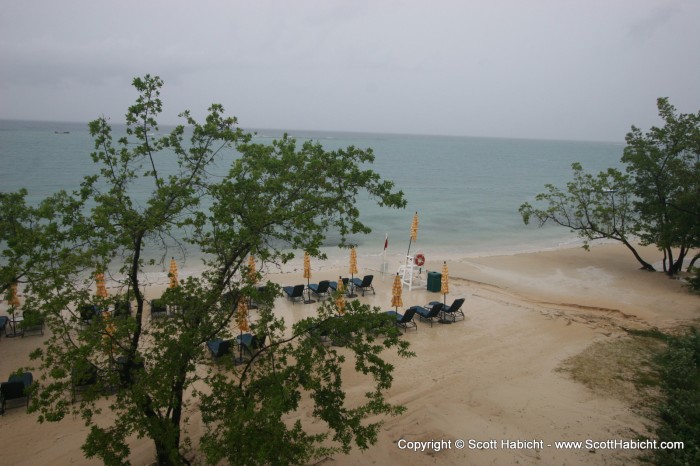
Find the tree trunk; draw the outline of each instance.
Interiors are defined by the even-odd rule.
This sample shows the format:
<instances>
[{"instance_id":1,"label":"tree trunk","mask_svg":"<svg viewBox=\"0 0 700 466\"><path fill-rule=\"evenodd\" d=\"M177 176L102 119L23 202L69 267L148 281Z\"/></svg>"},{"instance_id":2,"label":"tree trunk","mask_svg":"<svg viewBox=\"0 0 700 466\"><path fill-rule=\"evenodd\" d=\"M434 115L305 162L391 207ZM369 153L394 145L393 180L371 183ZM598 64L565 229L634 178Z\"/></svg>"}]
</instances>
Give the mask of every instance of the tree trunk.
<instances>
[{"instance_id":1,"label":"tree trunk","mask_svg":"<svg viewBox=\"0 0 700 466\"><path fill-rule=\"evenodd\" d=\"M691 261L687 269L687 270L689 273L692 269L695 263L700 257L700 253L699 253L695 255Z\"/></svg>"},{"instance_id":2,"label":"tree trunk","mask_svg":"<svg viewBox=\"0 0 700 466\"><path fill-rule=\"evenodd\" d=\"M636 250L627 240L623 239L622 240L623 244L632 252L634 256L642 266L642 269L649 271L656 271L654 267L650 264L643 260L642 258Z\"/></svg>"},{"instance_id":3,"label":"tree trunk","mask_svg":"<svg viewBox=\"0 0 700 466\"><path fill-rule=\"evenodd\" d=\"M671 275L675 275L681 272L682 271L683 263L687 254L688 250L686 247L682 246L679 252L679 254L677 259L674 263L672 268Z\"/></svg>"},{"instance_id":4,"label":"tree trunk","mask_svg":"<svg viewBox=\"0 0 700 466\"><path fill-rule=\"evenodd\" d=\"M150 435L154 442L156 453L156 464L160 466L176 466L189 465L190 463L186 458L181 455L179 447L180 441L180 435L179 422L174 422L170 419L167 418L157 421L159 431Z\"/></svg>"}]
</instances>

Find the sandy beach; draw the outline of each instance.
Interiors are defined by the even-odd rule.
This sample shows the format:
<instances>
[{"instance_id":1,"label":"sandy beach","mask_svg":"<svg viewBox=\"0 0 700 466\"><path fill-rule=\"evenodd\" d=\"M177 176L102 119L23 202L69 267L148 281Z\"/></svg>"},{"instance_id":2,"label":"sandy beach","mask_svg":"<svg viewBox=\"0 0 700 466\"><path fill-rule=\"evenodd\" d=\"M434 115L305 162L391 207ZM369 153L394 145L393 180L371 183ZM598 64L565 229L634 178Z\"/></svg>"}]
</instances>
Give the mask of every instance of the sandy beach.
<instances>
[{"instance_id":1,"label":"sandy beach","mask_svg":"<svg viewBox=\"0 0 700 466\"><path fill-rule=\"evenodd\" d=\"M322 460L322 464L474 464L508 465L517 464L625 464L635 457L636 451L597 449L556 449L554 441L627 440L650 434L647 421L624 400L597 394L558 369L567 358L578 354L596 342L624 338L626 328L670 330L700 318L700 299L683 288L681 281L640 270L632 255L620 244L595 245L589 253L580 248L533 253L448 260L451 281L447 301L464 296L466 319L452 324L418 323L418 329L405 335L417 357L395 360L395 382L387 398L408 408L403 416L387 419L377 444L368 450ZM6 444L0 463L18 465L55 464L100 464L83 458L80 448L87 431L80 419L67 419L59 423L37 424L35 415L18 408L9 410L0 420L0 436ZM43 337L5 338L0 339L0 378L4 380L16 368L29 363L29 353L40 345ZM376 264L360 264L359 276L373 272L376 294L358 298L364 303L390 310L392 276L397 264L391 264L384 275L375 271ZM306 305L279 298L275 311L289 323L314 313L316 304ZM141 465L153 462L153 449L149 440L132 440L132 464ZM404 307L442 299L442 295L422 289L404 290ZM327 265L317 267L311 282L347 275L344 268ZM269 278L286 286L304 282L300 271L274 274ZM415 442L443 441L441 450L414 451L406 447ZM347 395L362 393L362 387L349 375ZM532 448L506 448L502 441L527 441ZM425 270L441 271L442 262L428 258ZM652 260L661 260L659 253L648 248L643 254ZM192 423L187 427L194 435L202 428ZM456 440L465 440L465 448L456 448Z\"/></svg>"}]
</instances>

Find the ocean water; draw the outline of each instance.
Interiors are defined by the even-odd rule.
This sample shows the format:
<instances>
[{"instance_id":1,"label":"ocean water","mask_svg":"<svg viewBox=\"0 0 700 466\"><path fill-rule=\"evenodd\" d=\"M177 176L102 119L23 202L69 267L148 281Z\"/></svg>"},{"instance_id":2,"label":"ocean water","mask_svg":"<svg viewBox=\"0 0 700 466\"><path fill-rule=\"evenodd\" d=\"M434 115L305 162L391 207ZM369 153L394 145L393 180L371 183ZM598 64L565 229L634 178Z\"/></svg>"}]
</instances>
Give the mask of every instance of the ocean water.
<instances>
[{"instance_id":1,"label":"ocean water","mask_svg":"<svg viewBox=\"0 0 700 466\"><path fill-rule=\"evenodd\" d=\"M361 200L359 206L363 220L373 228L370 235L351 239L359 244L360 256L378 256L382 254L385 236L389 235L388 257L405 256L408 247L411 222L415 211L419 216L418 240L411 245L411 252L421 251L428 257L456 257L541 250L565 246L577 242L576 235L560 227L524 225L517 209L525 201L532 201L548 182L562 186L571 179L571 163L580 161L586 170L594 172L613 166L619 167L624 143L561 141L332 132L288 131L289 135L298 139L318 141L328 150L353 146L373 149L376 159L373 168L385 178L392 180L405 194L408 204L406 209L398 210L379 208L368 200ZM89 156L94 148L86 124L76 123L30 122L0 120L0 191L13 191L23 187L29 189L29 202L35 202L60 189L72 189L78 186L83 176L98 171ZM281 136L283 131L257 130L256 141L265 143ZM331 246L326 250L331 258L348 254ZM124 130L115 125L115 133Z\"/></svg>"}]
</instances>

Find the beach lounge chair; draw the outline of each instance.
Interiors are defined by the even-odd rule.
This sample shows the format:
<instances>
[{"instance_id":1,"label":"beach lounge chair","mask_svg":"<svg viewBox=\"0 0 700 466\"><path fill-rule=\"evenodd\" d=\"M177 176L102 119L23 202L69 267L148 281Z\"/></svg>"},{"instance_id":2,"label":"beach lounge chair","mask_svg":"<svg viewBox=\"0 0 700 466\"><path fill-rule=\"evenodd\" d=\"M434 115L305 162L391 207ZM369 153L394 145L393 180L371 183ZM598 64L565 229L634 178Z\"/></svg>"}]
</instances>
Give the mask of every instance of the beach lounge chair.
<instances>
[{"instance_id":1,"label":"beach lounge chair","mask_svg":"<svg viewBox=\"0 0 700 466\"><path fill-rule=\"evenodd\" d=\"M12 374L7 381L0 384L0 414L4 414L8 402L23 401L28 410L30 398L30 394L29 390L33 382L33 376L31 372L25 372L20 375ZM18 406L22 406L20 403Z\"/></svg>"},{"instance_id":2,"label":"beach lounge chair","mask_svg":"<svg viewBox=\"0 0 700 466\"><path fill-rule=\"evenodd\" d=\"M322 297L329 297L330 283L327 279L316 284L309 284L309 288L319 299Z\"/></svg>"},{"instance_id":3,"label":"beach lounge chair","mask_svg":"<svg viewBox=\"0 0 700 466\"><path fill-rule=\"evenodd\" d=\"M45 318L37 311L25 311L23 314L23 319L20 323L22 339L26 334L33 332L36 334L39 333L43 336L44 324Z\"/></svg>"},{"instance_id":4,"label":"beach lounge chair","mask_svg":"<svg viewBox=\"0 0 700 466\"><path fill-rule=\"evenodd\" d=\"M101 314L97 306L89 304L84 304L79 307L79 311L81 319L81 323L84 325L90 325L94 319L99 317Z\"/></svg>"},{"instance_id":5,"label":"beach lounge chair","mask_svg":"<svg viewBox=\"0 0 700 466\"><path fill-rule=\"evenodd\" d=\"M329 284L329 288L333 290L334 292L337 291L338 282L336 281L330 281ZM343 286L346 291L348 290L349 278L342 278Z\"/></svg>"},{"instance_id":6,"label":"beach lounge chair","mask_svg":"<svg viewBox=\"0 0 700 466\"><path fill-rule=\"evenodd\" d=\"M430 321L431 328L433 324L433 319L438 318L443 309L443 304L439 302L436 302L430 306L412 306L411 309L414 309L418 315L420 321L425 320Z\"/></svg>"},{"instance_id":7,"label":"beach lounge chair","mask_svg":"<svg viewBox=\"0 0 700 466\"><path fill-rule=\"evenodd\" d=\"M258 335L249 333L245 333L236 337L236 341L239 346L247 353L252 357L255 351L264 348L265 345L266 335L262 335L262 337L258 337Z\"/></svg>"},{"instance_id":8,"label":"beach lounge chair","mask_svg":"<svg viewBox=\"0 0 700 466\"><path fill-rule=\"evenodd\" d=\"M139 378L143 375L144 363L138 355L130 364L127 356L120 356L115 359L116 368L119 378L120 387L128 387L139 382Z\"/></svg>"},{"instance_id":9,"label":"beach lounge chair","mask_svg":"<svg viewBox=\"0 0 700 466\"><path fill-rule=\"evenodd\" d=\"M126 317L131 315L131 302L127 300L122 300L115 302L114 306L113 317L117 318L118 317Z\"/></svg>"},{"instance_id":10,"label":"beach lounge chair","mask_svg":"<svg viewBox=\"0 0 700 466\"><path fill-rule=\"evenodd\" d=\"M162 299L153 299L151 302L151 319L167 316L167 307Z\"/></svg>"},{"instance_id":11,"label":"beach lounge chair","mask_svg":"<svg viewBox=\"0 0 700 466\"><path fill-rule=\"evenodd\" d=\"M207 342L206 344L214 359L217 359L227 354L230 354L231 346L233 344L233 340L214 339Z\"/></svg>"},{"instance_id":12,"label":"beach lounge chair","mask_svg":"<svg viewBox=\"0 0 700 466\"><path fill-rule=\"evenodd\" d=\"M78 394L83 393L88 390L97 383L98 371L96 366L86 361L73 367L71 374L71 380L72 402L75 402Z\"/></svg>"},{"instance_id":13,"label":"beach lounge chair","mask_svg":"<svg viewBox=\"0 0 700 466\"><path fill-rule=\"evenodd\" d=\"M361 281L357 277L352 280L354 286L362 291L362 294L364 297L365 291L371 290L375 294L376 294L372 284L373 279L373 275L365 275Z\"/></svg>"},{"instance_id":14,"label":"beach lounge chair","mask_svg":"<svg viewBox=\"0 0 700 466\"><path fill-rule=\"evenodd\" d=\"M397 327L404 328L405 331L407 331L411 328L417 329L417 324L413 321L416 311L414 308L408 308L403 315L398 313L394 311L387 311L385 314L392 316L395 316L396 320L395 324Z\"/></svg>"},{"instance_id":15,"label":"beach lounge chair","mask_svg":"<svg viewBox=\"0 0 700 466\"><path fill-rule=\"evenodd\" d=\"M443 307L441 315L441 322L445 322L451 319L455 323L457 318L465 319L465 316L461 308L466 298L460 298L453 301L452 305ZM430 306L441 303L433 301L429 303L429 307Z\"/></svg>"},{"instance_id":16,"label":"beach lounge chair","mask_svg":"<svg viewBox=\"0 0 700 466\"><path fill-rule=\"evenodd\" d=\"M7 332L6 328L9 321L9 317L5 316L0 316L0 330L3 333L7 334Z\"/></svg>"},{"instance_id":17,"label":"beach lounge chair","mask_svg":"<svg viewBox=\"0 0 700 466\"><path fill-rule=\"evenodd\" d=\"M302 283L301 285L291 286L287 286L283 287L283 291L292 302L294 304L296 300L305 300L303 295L305 287Z\"/></svg>"}]
</instances>

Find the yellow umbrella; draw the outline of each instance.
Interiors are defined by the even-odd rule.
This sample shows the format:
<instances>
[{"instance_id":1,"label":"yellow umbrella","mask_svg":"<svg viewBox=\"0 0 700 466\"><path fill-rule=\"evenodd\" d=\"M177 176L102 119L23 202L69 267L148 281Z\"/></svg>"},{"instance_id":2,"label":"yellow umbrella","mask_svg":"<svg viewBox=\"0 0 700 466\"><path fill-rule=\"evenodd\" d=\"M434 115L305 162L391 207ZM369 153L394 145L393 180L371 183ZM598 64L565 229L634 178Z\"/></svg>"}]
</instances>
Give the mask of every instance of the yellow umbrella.
<instances>
[{"instance_id":1,"label":"yellow umbrella","mask_svg":"<svg viewBox=\"0 0 700 466\"><path fill-rule=\"evenodd\" d=\"M257 280L257 276L255 259L252 253L249 257L248 266L248 272L247 274L248 278L252 284L255 284Z\"/></svg>"},{"instance_id":2,"label":"yellow umbrella","mask_svg":"<svg viewBox=\"0 0 700 466\"><path fill-rule=\"evenodd\" d=\"M304 273L303 277L310 280L311 276L310 258L307 252L305 252L304 255Z\"/></svg>"},{"instance_id":3,"label":"yellow umbrella","mask_svg":"<svg viewBox=\"0 0 700 466\"><path fill-rule=\"evenodd\" d=\"M443 295L443 304L445 304L445 300L446 296L449 292L449 278L448 267L445 260L442 267L441 286L441 292Z\"/></svg>"},{"instance_id":4,"label":"yellow umbrella","mask_svg":"<svg viewBox=\"0 0 700 466\"><path fill-rule=\"evenodd\" d=\"M358 273L357 260L357 253L355 247L352 247L350 254L350 263L349 272L351 275L351 279L350 284L354 289L354 274ZM352 298L357 296L351 288L351 292L348 296Z\"/></svg>"},{"instance_id":5,"label":"yellow umbrella","mask_svg":"<svg viewBox=\"0 0 700 466\"><path fill-rule=\"evenodd\" d=\"M19 306L21 303L19 299L18 293L17 291L18 283L14 281L11 285L8 302L9 305L13 307Z\"/></svg>"},{"instance_id":6,"label":"yellow umbrella","mask_svg":"<svg viewBox=\"0 0 700 466\"><path fill-rule=\"evenodd\" d=\"M410 236L408 249L407 254L407 259L410 255L410 249L412 241L416 241L417 240L418 228L418 214L419 213L415 212L411 226L410 232L411 234Z\"/></svg>"},{"instance_id":7,"label":"yellow umbrella","mask_svg":"<svg viewBox=\"0 0 700 466\"><path fill-rule=\"evenodd\" d=\"M398 307L403 307L402 296L402 289L401 278L397 272L394 281L392 291L392 298L391 305L394 306L396 311L398 312Z\"/></svg>"},{"instance_id":8,"label":"yellow umbrella","mask_svg":"<svg viewBox=\"0 0 700 466\"><path fill-rule=\"evenodd\" d=\"M411 228L411 238L414 242L415 241L417 240L418 226L419 221L418 218L418 214L419 213L415 212L412 223Z\"/></svg>"},{"instance_id":9,"label":"yellow umbrella","mask_svg":"<svg viewBox=\"0 0 700 466\"><path fill-rule=\"evenodd\" d=\"M107 298L109 295L106 289L104 274L100 272L96 274L95 279L96 277L96 296L98 297Z\"/></svg>"},{"instance_id":10,"label":"yellow umbrella","mask_svg":"<svg viewBox=\"0 0 700 466\"><path fill-rule=\"evenodd\" d=\"M17 336L16 330L15 313L16 307L20 306L21 303L18 294L17 289L18 285L17 282L12 282L9 292L8 303L11 307L8 311L12 317L12 326L13 332L11 335L6 332L6 335L11 336Z\"/></svg>"},{"instance_id":11,"label":"yellow umbrella","mask_svg":"<svg viewBox=\"0 0 700 466\"><path fill-rule=\"evenodd\" d=\"M175 257L172 257L170 263L169 272L170 282L169 287L172 288L176 288L178 285L178 269L177 264L174 258Z\"/></svg>"},{"instance_id":12,"label":"yellow umbrella","mask_svg":"<svg viewBox=\"0 0 700 466\"><path fill-rule=\"evenodd\" d=\"M357 260L357 253L355 248L354 247L351 249L350 256L350 262L349 273L354 274L358 273Z\"/></svg>"},{"instance_id":13,"label":"yellow umbrella","mask_svg":"<svg viewBox=\"0 0 700 466\"><path fill-rule=\"evenodd\" d=\"M304 254L304 273L303 277L307 279L307 284L308 298L303 302L306 304L314 303L316 301L311 299L311 291L309 286L310 282L311 275L310 256L306 251Z\"/></svg>"},{"instance_id":14,"label":"yellow umbrella","mask_svg":"<svg viewBox=\"0 0 700 466\"><path fill-rule=\"evenodd\" d=\"M113 360L113 339L115 331L115 327L111 317L111 313L103 310L102 315L102 320L105 325L105 333L103 336L103 340L105 344L109 343L109 355L110 361Z\"/></svg>"},{"instance_id":15,"label":"yellow umbrella","mask_svg":"<svg viewBox=\"0 0 700 466\"><path fill-rule=\"evenodd\" d=\"M239 344L239 356L236 360L236 363L241 363L244 361L242 355L243 346L242 343L242 336L244 332L249 332L250 328L248 320L248 307L242 295L239 299L238 304L236 318L236 324L240 331Z\"/></svg>"},{"instance_id":16,"label":"yellow umbrella","mask_svg":"<svg viewBox=\"0 0 700 466\"><path fill-rule=\"evenodd\" d=\"M248 320L248 307L246 302L242 296L238 303L236 319L237 326L241 332L249 332L250 328Z\"/></svg>"},{"instance_id":17,"label":"yellow umbrella","mask_svg":"<svg viewBox=\"0 0 700 466\"><path fill-rule=\"evenodd\" d=\"M336 291L337 295L335 302L338 314L343 315L345 312L345 307L346 303L344 295L345 290L343 284L342 277L339 278Z\"/></svg>"}]
</instances>

